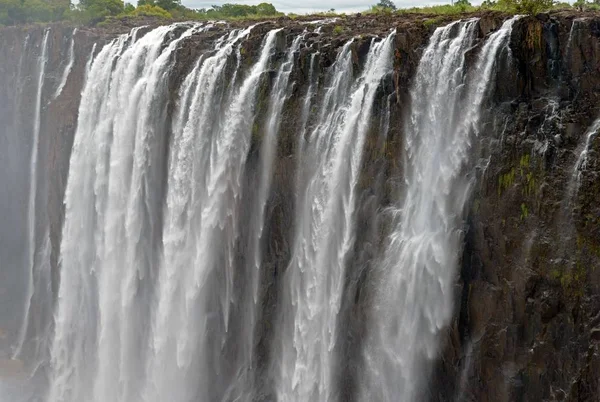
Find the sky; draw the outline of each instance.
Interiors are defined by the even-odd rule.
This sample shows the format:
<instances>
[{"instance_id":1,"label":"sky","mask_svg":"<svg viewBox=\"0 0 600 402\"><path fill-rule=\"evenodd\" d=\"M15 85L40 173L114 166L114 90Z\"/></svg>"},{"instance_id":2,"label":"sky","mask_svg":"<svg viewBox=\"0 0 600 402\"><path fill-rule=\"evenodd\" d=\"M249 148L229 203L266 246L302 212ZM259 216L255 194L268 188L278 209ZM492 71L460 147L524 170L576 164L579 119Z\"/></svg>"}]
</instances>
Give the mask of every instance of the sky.
<instances>
[{"instance_id":1,"label":"sky","mask_svg":"<svg viewBox=\"0 0 600 402\"><path fill-rule=\"evenodd\" d=\"M224 0L214 0L210 1L202 0L182 0L182 4L191 8L210 8L213 4L218 5L226 3L232 3L254 5L263 2L267 2L273 4L277 10L287 13L306 13L324 11L334 8L336 12L345 12L347 13L365 11L380 0ZM396 7L401 8L439 4L448 4L451 0L395 0Z\"/></svg>"}]
</instances>

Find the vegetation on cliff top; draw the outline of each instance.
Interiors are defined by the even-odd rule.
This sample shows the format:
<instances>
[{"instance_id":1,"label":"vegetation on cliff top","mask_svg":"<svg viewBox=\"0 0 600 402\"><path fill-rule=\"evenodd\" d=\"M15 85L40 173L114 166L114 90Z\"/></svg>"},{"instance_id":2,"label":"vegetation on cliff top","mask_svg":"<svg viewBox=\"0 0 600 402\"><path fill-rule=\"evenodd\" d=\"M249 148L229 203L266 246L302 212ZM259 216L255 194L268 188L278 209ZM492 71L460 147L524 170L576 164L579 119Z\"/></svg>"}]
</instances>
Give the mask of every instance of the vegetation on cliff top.
<instances>
[{"instance_id":1,"label":"vegetation on cliff top","mask_svg":"<svg viewBox=\"0 0 600 402\"><path fill-rule=\"evenodd\" d=\"M227 3L222 5L215 5L207 9L191 9L182 5L180 0L139 0L137 7L122 0L80 0L77 5L68 0L0 0L0 26L40 22L71 21L77 24L97 24L108 18L139 17L144 16L181 20L253 20L284 16L271 3L263 3L252 5ZM392 0L381 0L364 13L388 15L409 13L414 14L452 15L483 10L494 10L512 13L533 14L554 9L600 9L600 0L578 0L573 5L552 0L484 0L480 6L474 6L467 0L458 0L450 4L402 9L398 9ZM336 14L333 8L320 16L344 16L344 14ZM295 14L289 14L288 17L295 18Z\"/></svg>"},{"instance_id":2,"label":"vegetation on cliff top","mask_svg":"<svg viewBox=\"0 0 600 402\"><path fill-rule=\"evenodd\" d=\"M214 5L208 9L191 9L182 5L180 0L139 0L137 7L122 0L80 0L78 4L74 4L69 0L0 0L0 25L13 25L38 22L69 21L81 24L95 24L104 20L109 17L142 16L150 16L168 19L211 20L256 19L277 17L283 15L271 3L261 3L256 5L234 4Z\"/></svg>"},{"instance_id":3,"label":"vegetation on cliff top","mask_svg":"<svg viewBox=\"0 0 600 402\"><path fill-rule=\"evenodd\" d=\"M379 3L371 8L367 13L400 14L423 14L446 15L456 15L468 12L472 12L488 10L500 11L515 14L535 14L546 11L566 9L577 10L593 9L600 10L600 0L578 0L572 5L566 2L561 2L553 0L484 0L480 6L474 6L467 0L457 0L450 4L445 4L432 6L397 9L394 3L389 0L381 0Z\"/></svg>"}]
</instances>

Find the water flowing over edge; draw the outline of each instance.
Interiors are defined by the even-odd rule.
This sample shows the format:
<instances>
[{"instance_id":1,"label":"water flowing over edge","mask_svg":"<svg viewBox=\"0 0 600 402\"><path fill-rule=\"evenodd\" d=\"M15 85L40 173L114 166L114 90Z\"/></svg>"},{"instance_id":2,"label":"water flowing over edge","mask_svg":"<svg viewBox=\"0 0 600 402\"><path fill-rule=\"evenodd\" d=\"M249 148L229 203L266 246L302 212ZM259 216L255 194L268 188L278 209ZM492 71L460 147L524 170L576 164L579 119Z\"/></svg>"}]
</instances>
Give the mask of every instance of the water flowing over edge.
<instances>
[{"instance_id":1,"label":"water flowing over edge","mask_svg":"<svg viewBox=\"0 0 600 402\"><path fill-rule=\"evenodd\" d=\"M501 28L489 36L480 50L474 72L467 72L465 64L465 54L475 45L477 20L459 21L436 29L420 61L411 95L411 113L407 120L405 153L406 183L404 199L397 213L397 224L391 235L381 263L377 302L372 324L374 328L367 342L365 357L368 375L363 386L362 396L363 400L408 401L420 399L430 369L428 362L437 356L441 331L448 325L452 315L453 286L462 238L462 215L473 183L465 171L469 151L474 137L477 133L482 106L488 87L494 80L492 74L499 52L505 50L515 21L521 17L517 16L505 22Z\"/></svg>"},{"instance_id":2,"label":"water flowing over edge","mask_svg":"<svg viewBox=\"0 0 600 402\"><path fill-rule=\"evenodd\" d=\"M160 378L163 384L163 391L171 394L178 380L183 384L181 393L175 393L175 397L185 398L197 396L197 389L192 390L192 377L179 378L177 373L192 369L193 360L198 360L201 352L194 350L198 345L189 346L190 340L200 333L200 338L207 335L202 333L202 327L218 328L217 332L227 339L223 344L230 342L233 322L239 318L234 310L241 299L238 300L236 278L239 276L235 269L237 262L234 261L240 239L247 237L246 229L239 225L242 214L240 205L244 201L244 182L246 158L250 151L250 139L254 134L254 115L249 120L237 119L236 111L240 111L237 105L254 100L262 85L268 80L265 78L268 72L272 73L271 86L280 90L272 89L267 107L271 116L279 114L278 109L291 94L293 82L286 82L286 64L288 59L293 59L294 45L302 42L299 35L286 50L284 62L273 62L273 53L282 51L276 43L282 36L277 29L266 35L257 62L238 74L241 53L239 45L244 37L236 39L236 35L244 31L223 38L216 43L213 52L218 52L223 45L233 40L232 45L227 54L220 77L230 76L232 70L235 70L231 84L215 83L216 86L208 97L221 96L219 113L214 114L215 109L209 108L206 117L217 121L216 128L209 127L205 121L188 124L189 120L193 120L188 111L183 112L180 123L182 132L187 129L193 143L199 138L211 138L210 144L204 144L207 148L193 149L191 157L184 155L191 150L184 150L181 143L177 151L183 154L184 158L184 171L191 159L196 163L199 159L208 173L206 175L198 175L199 166L194 166L190 187L196 186L205 188L193 188L193 195L185 194L185 205L176 207L182 210L174 210L178 218L173 218L171 211L160 211L154 206L154 195L149 194L153 181L152 171L154 163L152 158L155 145L151 144L160 135L156 134L165 128L158 128L154 119L139 112L134 118L136 121L134 125L151 128L150 138L141 138L141 144L148 144L151 151L138 149L138 136L132 145L134 150L139 150L140 154L135 156L129 183L140 182L139 189L129 191L125 201L115 199L113 196L121 191L114 190L110 195L110 185L120 175L108 171L106 182L109 183L108 195L99 192L101 198L96 206L97 212L112 204L113 206L108 208L115 209L115 205L121 205L124 211L115 215L125 217L121 226L118 217L111 217L112 223L102 225L103 234L95 234L102 238L98 244L105 248L112 247L106 239L106 232L111 236L116 233L118 238L126 239L127 251L101 250L101 256L109 255L113 262L104 265L124 266L132 261L137 267L129 272L125 282L116 286L120 288L122 306L111 306L112 311L118 311L124 317L135 315L140 306L138 301L130 300L132 290L137 295L139 292L148 292L144 300L156 300L160 304L163 280L153 274L160 275L168 264L162 249L155 255L159 257L156 266L142 261L145 253L155 240L161 238L164 240L164 228L160 222L153 230L152 240L144 239L146 230L152 226L148 216L162 216L160 220L166 222L171 219L175 230L173 233L175 241L171 256L177 265L182 263L179 259L183 250L190 253L189 258L197 261L203 256L209 255L208 263L203 261L203 266L193 273L193 281L187 283L188 275L177 279L181 281L177 286L187 288L185 299L173 300L171 295L164 303L167 303L167 310L180 318L169 317L167 320L186 321L183 325L188 339L175 339L173 349L178 357L173 368L173 378L177 380L169 384L165 378ZM337 314L339 313L342 281L336 281L334 276L327 278L328 283L319 282L319 267L337 266L339 269L334 270L343 277L346 262L344 256L351 247L354 235L353 209L356 202L353 193L356 184L356 173L351 169L342 173L340 166L359 165L361 159L362 145L355 148L345 148L339 132L328 130L337 124L344 127L346 116L353 114L355 89L362 86L366 68L357 70L349 62L344 66L336 62L326 77L310 77L311 86L307 91L307 95L313 90L320 93L314 100L310 95L305 100L306 110L310 109L311 99L317 105L329 105L328 111L319 110L319 114L308 116L302 125L306 140L303 144L304 152L298 156L299 160L319 162L302 172L298 171L295 179L298 190L297 201L299 205L312 205L312 210L304 211L309 218L305 220L310 222L299 225L304 232L299 235L296 233L293 238L301 238L306 241L305 234L311 234L313 246L293 244L293 258L303 254L304 261L291 261L285 275L284 283L290 300L286 300L285 308L296 310L304 306L309 315L299 318L295 314L290 321L288 317L275 324L283 328L276 328L275 333L287 334L292 325L297 337L294 339L295 345L273 345L274 350L288 349L295 367L288 366L290 359L281 364L276 363L273 369L280 377L276 392L281 392L281 400L298 400L304 398L306 395L317 396L323 399L336 399L336 384L330 379L331 372L336 370ZM268 212L265 210L272 173L270 171L273 156L265 146L271 145L265 139L261 143L259 176L257 191L251 204L256 213L250 231L255 234L249 240L255 257L246 263L249 267L254 267L257 274L248 276L253 281L252 291L242 297L255 309L260 309L257 293L262 269L261 253L264 246L261 239ZM189 32L203 28L180 25L166 33L163 41L164 48L148 59L144 52L152 52L150 45L134 57L144 57L146 61L151 60L154 69L146 70L144 67L133 84L134 92L147 84L167 77L167 71L172 65L170 55L176 51L177 43L172 40L185 35L182 32L189 29ZM111 396L114 391L117 398L127 398L136 386L135 381L147 382L151 376L161 377L160 364L151 363L147 365L146 356L141 359L143 362L131 362L128 355L138 346L133 346L131 350L129 344L134 337L132 331L139 322L125 323L126 320L121 319L123 327L118 331L117 337L124 346L119 348L119 370L137 372L137 364L142 364L147 378L131 381L133 385L118 387L118 390L108 391L102 397ZM239 349L245 349L234 359L242 368L240 371L252 372L254 363L252 354L254 333L251 323L259 318L257 311L248 308L247 344ZM470 75L475 73L462 71L462 77L453 77L453 82L463 82L455 86L460 88L461 96L466 96L474 104L481 103L486 91L487 82L482 85L469 85L476 80ZM176 242L181 239L180 228L177 227L191 212L197 221L192 220L192 227L186 229L192 231L195 239L211 239L212 246L203 246L203 251L194 248L192 242L183 245ZM309 288L322 295L324 291L329 304L325 309L323 305L315 303L311 306L311 297L315 296L308 291L302 296L301 292L307 282L299 276L291 278L294 264L302 265L301 276L308 272L313 274L312 279L317 278L315 286ZM486 61L497 59L495 52L501 52L505 43L507 31L500 35L501 30L489 36L484 45L476 52L481 53L480 60L485 54ZM470 132L472 137L477 131L478 111L473 108L467 108L464 120L468 122L461 128L455 116L446 121L450 127L456 127L457 132ZM158 335L153 321L148 334L149 351L156 346L165 347L161 342L173 343L172 328L164 324L161 329L164 337ZM445 206L440 202L435 202L433 209L455 208L460 211L460 204L464 204L469 195L470 183L468 180L459 182L458 189L453 189L444 196L450 197L453 191L462 194L456 197L456 205ZM195 99L199 84L205 82L207 75L201 78L190 73L187 103L188 107ZM450 165L461 173L469 166L461 146L457 147L457 155L450 156ZM228 397L241 395L254 386L247 385L253 381L247 378L238 384L223 385L231 392ZM210 365L202 370L214 369L222 363L223 367L215 370L229 371L230 362L219 362L215 352L207 352L212 355L207 358ZM591 130L586 133L586 144L575 166L576 172L586 165L582 162L594 133ZM434 318L438 313L443 316L443 311L434 309L428 318L435 323L431 326L436 332L447 325L443 319ZM419 155L420 141L416 141L408 146L406 158L408 163L420 159L410 155ZM273 128L272 124L278 125L277 120L259 123L267 128L265 138L276 139L279 128ZM101 370L108 379L99 379L98 373L90 373L94 380L106 384L114 373L109 373L109 364L100 363ZM363 100L368 99L369 90L364 90L364 88L372 88L365 85L359 97L362 97L361 112L368 116L363 119L368 120L369 102ZM452 216L443 226L452 232L452 227L460 229L460 212ZM195 316L199 312L206 313L207 321L198 325L180 317ZM160 95L151 96L146 104L151 105L150 110L161 110ZM491 74L495 66L478 62L477 70L481 69L481 75ZM203 290L218 285L225 291L221 295L206 295ZM156 286L151 289L142 289L139 284L142 279L148 278L147 274ZM326 352L313 358L311 348L306 346L313 342ZM204 54L198 59L196 75L213 53ZM403 198L401 204L403 207L398 209L400 220L409 219L403 214L408 201ZM111 149L108 150L109 161L104 167L107 171L115 167ZM426 360L436 356L437 347L435 346L423 354ZM145 388L146 395L141 396L144 400L151 400L156 389ZM128 41L137 42L144 38L147 33L137 38L135 34L126 35ZM434 265L444 260L444 256L440 258L434 246L429 249L434 251ZM334 68L339 67L344 75L351 71L347 76L335 78ZM226 267L222 278L213 267L222 265ZM443 179L456 179L453 173L442 172ZM327 84L319 88L319 80L337 82L331 86ZM138 241L129 241L129 233L138 234ZM103 310L106 318L112 316L111 310L98 309L98 314ZM95 272L93 282L99 278L109 281L109 279ZM206 340L211 346L216 338L212 333ZM329 250L323 251L323 244L340 251L338 253ZM325 159L325 154L336 162L319 163ZM119 51L126 52L132 43L125 44ZM122 116L113 116L115 122L125 121ZM173 127L165 129L175 132L177 122L173 119ZM114 301L105 299L103 306L113 305ZM407 187L414 183L407 172ZM190 308L191 303L201 302L203 306ZM244 141L239 141L238 135L232 133L244 133ZM311 63L319 59L316 53L311 55ZM171 152L176 152L169 148L168 164L172 162ZM434 180L427 177L427 172L420 177L420 180ZM111 137L108 143L114 140L114 132L107 135ZM442 45L453 46L451 39ZM216 320L221 322L215 326L209 320ZM341 60L345 45L337 57ZM93 341L102 343L102 335ZM107 353L106 343L100 355ZM179 288L175 288L175 298L178 298ZM185 262L184 265L196 265L196 262ZM95 389L103 388L104 385L97 383ZM100 398L98 391L94 391L94 397ZM173 194L173 201L182 194ZM342 134L355 136L360 139L360 134ZM132 354L138 359L139 350ZM369 49L369 58L373 50L373 45ZM90 70L95 62L90 59ZM227 346L221 345L221 351L226 350ZM133 211L142 205L142 211ZM105 282L105 291L111 287ZM313 314L316 320L306 318ZM315 143L325 147L317 149ZM190 204L197 208L193 213ZM457 239L450 240L460 242L460 233ZM218 211L216 219L212 212ZM329 119L334 121L329 128ZM123 167L124 171L129 171L129 167ZM417 367L420 363L409 363ZM477 45L472 43L468 50ZM186 174L180 168L179 174ZM68 76L66 67L63 74ZM171 177L167 189L170 190ZM416 374L417 370L407 370ZM184 99L184 94L180 94L180 98ZM385 264L382 265L382 270L385 271ZM164 358L170 354L164 352ZM269 37L274 41L269 44ZM172 178L180 181L181 177ZM201 185L196 180L204 181ZM114 277L109 282L114 284ZM92 288L99 285L92 283ZM132 398L141 397L133 394ZM452 144L463 144L459 141ZM344 155L336 159L336 155ZM319 331L311 331L316 327ZM412 232L405 237L414 235ZM344 55L349 58L349 52ZM202 107L202 102L196 102ZM131 99L126 102L134 103ZM118 59L122 53L115 57Z\"/></svg>"}]
</instances>

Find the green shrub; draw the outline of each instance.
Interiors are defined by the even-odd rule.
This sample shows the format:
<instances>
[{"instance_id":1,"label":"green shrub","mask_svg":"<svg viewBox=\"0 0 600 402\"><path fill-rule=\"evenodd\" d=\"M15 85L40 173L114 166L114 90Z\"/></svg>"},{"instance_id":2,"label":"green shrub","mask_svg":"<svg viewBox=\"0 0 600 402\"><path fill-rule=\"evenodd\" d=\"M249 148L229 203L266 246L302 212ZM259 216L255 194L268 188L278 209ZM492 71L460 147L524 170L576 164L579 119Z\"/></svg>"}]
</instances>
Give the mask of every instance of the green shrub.
<instances>
[{"instance_id":1,"label":"green shrub","mask_svg":"<svg viewBox=\"0 0 600 402\"><path fill-rule=\"evenodd\" d=\"M451 5L451 4L433 6L423 7L417 7L397 10L399 14L422 14L445 15L455 15L460 14L466 12L476 11L477 7L472 6L467 2L464 3Z\"/></svg>"},{"instance_id":2,"label":"green shrub","mask_svg":"<svg viewBox=\"0 0 600 402\"><path fill-rule=\"evenodd\" d=\"M136 16L144 16L157 17L165 19L172 19L172 15L164 9L158 6L150 5L146 4L138 7L130 14Z\"/></svg>"},{"instance_id":3,"label":"green shrub","mask_svg":"<svg viewBox=\"0 0 600 402\"><path fill-rule=\"evenodd\" d=\"M553 8L554 4L554 0L498 0L494 9L513 13L534 15L544 11L547 11Z\"/></svg>"}]
</instances>

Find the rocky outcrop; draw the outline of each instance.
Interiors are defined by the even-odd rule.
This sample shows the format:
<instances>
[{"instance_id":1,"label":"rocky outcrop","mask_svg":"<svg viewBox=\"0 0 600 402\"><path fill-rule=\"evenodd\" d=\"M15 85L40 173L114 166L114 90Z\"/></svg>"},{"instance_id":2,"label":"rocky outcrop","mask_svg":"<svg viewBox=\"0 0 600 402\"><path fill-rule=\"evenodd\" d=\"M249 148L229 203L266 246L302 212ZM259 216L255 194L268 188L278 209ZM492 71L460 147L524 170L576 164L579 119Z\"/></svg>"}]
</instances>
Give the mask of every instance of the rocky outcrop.
<instances>
[{"instance_id":1,"label":"rocky outcrop","mask_svg":"<svg viewBox=\"0 0 600 402\"><path fill-rule=\"evenodd\" d=\"M600 361L597 342L593 340L600 306L598 268L600 264L598 225L598 182L597 140L590 143L589 153L595 161L583 167L576 165L585 146L587 130L600 115L598 17L572 18L558 15L523 18L519 23L511 41L514 67L499 70L495 90L491 93L489 118L482 128L482 137L488 137L487 161L470 208L460 280L461 298L457 304L456 321L448 333L445 354L436 371L437 386L431 396L432 400L448 400L448 393L461 400L485 401L506 400L538 401L543 400L591 401L599 399L600 385L595 371Z\"/></svg>"},{"instance_id":2,"label":"rocky outcrop","mask_svg":"<svg viewBox=\"0 0 600 402\"><path fill-rule=\"evenodd\" d=\"M485 118L473 143L472 161L478 181L467 210L460 272L456 273L455 316L443 339L443 351L434 366L427 398L433 401L538 401L543 400L594 401L600 399L600 245L600 136L593 134L585 149L589 128L600 115L600 14L560 13L520 18L512 33L509 56L498 63L496 78L487 97ZM257 348L260 391L257 400L270 400L272 389L260 371L269 363L271 325L277 314L277 288L289 260L294 211L294 177L302 101L311 82L322 86L326 72L343 44L352 37L355 73L362 68L371 40L396 28L394 70L378 90L374 120L365 146L357 209L357 236L345 284L340 321L345 338L339 343L341 400L354 401L363 365L361 347L369 328L366 324L373 294L373 269L390 228L386 207L394 204L403 191L402 171L403 133L411 86L422 51L436 26L450 22L452 17L409 15L379 17L358 15L325 24L321 34L307 33L307 45L297 53L291 79L294 83L294 95L285 102L271 194L267 206L265 231L266 247L261 292L263 307ZM43 91L43 174L46 187L56 293L58 278L58 251L64 214L63 198L85 69L94 43L98 52L102 44L129 26L77 30L75 37L75 62L66 85L57 99L52 99L65 64L73 28L51 26L47 80ZM2 80L0 98L12 100L20 82L26 83L35 73L36 51L24 52L25 36L39 49L44 29L3 28L0 32L0 59L15 61L0 64ZM172 109L181 83L196 61L227 28L220 25L184 40L175 55L169 79L171 97L167 107ZM284 27L275 58L281 60L294 37L305 30L307 23L287 19L258 23L240 52L242 72L257 56L264 33L276 26ZM257 120L245 175L245 192L253 192L264 123L265 102L259 99ZM16 103L3 106L0 117L26 131L33 89L29 83ZM463 16L480 18L478 37L482 40L508 17L498 12ZM27 178L20 175L10 193L28 196L17 182L26 183ZM258 93L264 98L273 77L263 77ZM29 139L24 139L18 148L25 156ZM476 48L466 54L470 66ZM586 149L586 165L577 164ZM4 222L18 228L18 220ZM17 71L20 58L25 69Z\"/></svg>"}]
</instances>

